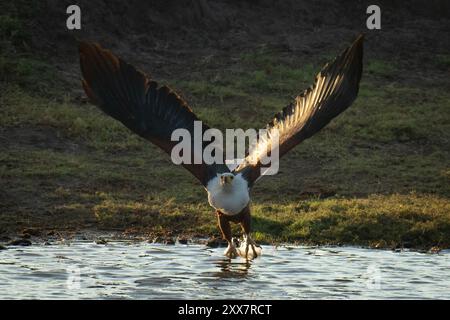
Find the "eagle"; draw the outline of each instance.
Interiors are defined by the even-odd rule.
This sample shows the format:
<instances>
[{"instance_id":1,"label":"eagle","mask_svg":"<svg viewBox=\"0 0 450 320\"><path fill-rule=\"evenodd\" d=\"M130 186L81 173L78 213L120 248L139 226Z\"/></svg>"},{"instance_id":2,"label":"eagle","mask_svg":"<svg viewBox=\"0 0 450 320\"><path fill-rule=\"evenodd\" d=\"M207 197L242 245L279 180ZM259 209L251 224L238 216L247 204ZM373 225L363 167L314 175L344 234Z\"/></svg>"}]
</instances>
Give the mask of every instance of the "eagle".
<instances>
[{"instance_id":1,"label":"eagle","mask_svg":"<svg viewBox=\"0 0 450 320\"><path fill-rule=\"evenodd\" d=\"M261 155L269 151L274 143L274 134L276 130L278 152L281 157L301 142L317 133L334 118L348 108L357 97L362 71L363 45L363 37L361 33L354 42L333 60L325 65L316 76L313 85L294 98L286 107L276 114L259 138L255 147L248 151L242 162L232 170L222 162L209 164L204 161L195 161L182 164L205 188L210 206L215 209L219 228L228 245L223 254L229 258L240 256L249 261L261 255L261 247L256 244L251 235L251 224L250 195L256 181L263 175ZM156 145L170 155L176 142L170 138L175 129L185 129L193 133L195 121L200 121L186 102L168 86L160 86L147 75L96 43L82 40L79 44L80 63L82 76L82 86L90 101L101 109L106 114L119 121L133 132ZM232 236L231 222L240 224L243 232L243 238L239 245ZM209 127L202 122L201 131L205 132ZM190 142L194 143L194 133ZM205 149L205 142L200 145Z\"/></svg>"}]
</instances>

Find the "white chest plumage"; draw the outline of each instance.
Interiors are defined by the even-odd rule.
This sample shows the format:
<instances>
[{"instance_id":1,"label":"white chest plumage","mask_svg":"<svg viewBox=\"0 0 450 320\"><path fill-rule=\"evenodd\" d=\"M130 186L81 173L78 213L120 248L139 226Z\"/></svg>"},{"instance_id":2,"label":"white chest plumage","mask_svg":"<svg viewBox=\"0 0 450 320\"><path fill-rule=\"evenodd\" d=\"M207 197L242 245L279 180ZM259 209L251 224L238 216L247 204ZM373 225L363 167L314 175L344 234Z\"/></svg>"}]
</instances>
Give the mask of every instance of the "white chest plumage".
<instances>
[{"instance_id":1,"label":"white chest plumage","mask_svg":"<svg viewBox=\"0 0 450 320\"><path fill-rule=\"evenodd\" d=\"M239 213L246 207L250 200L247 181L239 174L233 180L229 185L223 186L220 183L220 179L216 177L210 180L207 185L208 199L210 205L217 210L229 215L234 215Z\"/></svg>"}]
</instances>

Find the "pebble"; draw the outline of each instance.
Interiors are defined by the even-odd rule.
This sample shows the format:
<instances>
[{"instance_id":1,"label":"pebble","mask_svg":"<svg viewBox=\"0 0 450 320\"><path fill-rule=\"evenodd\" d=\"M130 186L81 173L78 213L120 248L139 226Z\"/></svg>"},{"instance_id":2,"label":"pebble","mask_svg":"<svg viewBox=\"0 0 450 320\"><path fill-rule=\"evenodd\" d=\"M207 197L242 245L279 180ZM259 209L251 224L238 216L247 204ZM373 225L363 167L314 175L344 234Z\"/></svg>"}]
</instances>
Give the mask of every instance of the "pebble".
<instances>
[{"instance_id":1,"label":"pebble","mask_svg":"<svg viewBox=\"0 0 450 320\"><path fill-rule=\"evenodd\" d=\"M162 243L163 241L164 240L160 237L156 237L151 241L148 242L155 243Z\"/></svg>"},{"instance_id":2,"label":"pebble","mask_svg":"<svg viewBox=\"0 0 450 320\"><path fill-rule=\"evenodd\" d=\"M441 250L441 248L436 246L432 247L431 247L429 251L431 253L439 253Z\"/></svg>"},{"instance_id":3,"label":"pebble","mask_svg":"<svg viewBox=\"0 0 450 320\"><path fill-rule=\"evenodd\" d=\"M175 243L175 241L171 238L167 238L164 240L164 244L169 245L174 245Z\"/></svg>"},{"instance_id":4,"label":"pebble","mask_svg":"<svg viewBox=\"0 0 450 320\"><path fill-rule=\"evenodd\" d=\"M208 247L215 248L222 246L226 246L227 244L228 243L224 240L219 238L212 238L211 240L210 238L206 244Z\"/></svg>"},{"instance_id":5,"label":"pebble","mask_svg":"<svg viewBox=\"0 0 450 320\"><path fill-rule=\"evenodd\" d=\"M95 243L100 245L104 245L108 243L107 240L103 239L97 239L95 242Z\"/></svg>"},{"instance_id":6,"label":"pebble","mask_svg":"<svg viewBox=\"0 0 450 320\"><path fill-rule=\"evenodd\" d=\"M22 232L23 236L27 235L32 236L39 236L41 233L41 231L37 229L31 228L26 228L22 230Z\"/></svg>"},{"instance_id":7,"label":"pebble","mask_svg":"<svg viewBox=\"0 0 450 320\"><path fill-rule=\"evenodd\" d=\"M26 239L15 239L17 240L13 240L9 242L8 241L8 245L15 246L29 246L33 243L30 240Z\"/></svg>"}]
</instances>

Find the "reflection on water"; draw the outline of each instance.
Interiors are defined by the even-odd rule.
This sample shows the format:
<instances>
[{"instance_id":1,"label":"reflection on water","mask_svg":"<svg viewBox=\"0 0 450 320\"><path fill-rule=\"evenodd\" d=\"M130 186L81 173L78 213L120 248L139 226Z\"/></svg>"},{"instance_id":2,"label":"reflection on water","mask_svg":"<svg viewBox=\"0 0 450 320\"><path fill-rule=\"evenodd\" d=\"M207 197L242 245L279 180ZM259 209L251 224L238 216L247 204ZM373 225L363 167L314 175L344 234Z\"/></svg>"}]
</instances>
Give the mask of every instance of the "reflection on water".
<instances>
[{"instance_id":1,"label":"reflection on water","mask_svg":"<svg viewBox=\"0 0 450 320\"><path fill-rule=\"evenodd\" d=\"M197 298L204 299L343 299L347 298L362 299L393 298L450 298L450 252L446 251L439 254L425 254L408 251L397 253L391 251L375 250L351 247L281 247L263 246L263 257L250 262L240 258L231 260L222 256L223 248L213 249L200 245L182 245L168 246L155 244L118 241L100 245L90 242L75 241L70 243L56 244L48 246L13 247L0 251L0 298L35 298L50 299L54 298L147 299Z\"/></svg>"},{"instance_id":2,"label":"reflection on water","mask_svg":"<svg viewBox=\"0 0 450 320\"><path fill-rule=\"evenodd\" d=\"M248 277L248 271L251 265L250 262L242 259L236 260L238 259L230 259L224 258L215 262L216 266L221 270L217 272L214 272L211 276L218 278L242 278L244 279Z\"/></svg>"}]
</instances>

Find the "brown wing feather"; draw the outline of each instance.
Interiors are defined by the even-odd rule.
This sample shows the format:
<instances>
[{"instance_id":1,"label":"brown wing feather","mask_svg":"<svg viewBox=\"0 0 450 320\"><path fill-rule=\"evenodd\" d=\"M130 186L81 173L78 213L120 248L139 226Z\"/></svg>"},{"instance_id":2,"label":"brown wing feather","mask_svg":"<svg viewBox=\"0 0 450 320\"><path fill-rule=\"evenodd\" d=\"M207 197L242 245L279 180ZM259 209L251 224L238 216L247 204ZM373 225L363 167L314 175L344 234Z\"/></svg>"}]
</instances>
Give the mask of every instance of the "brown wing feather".
<instances>
[{"instance_id":1,"label":"brown wing feather","mask_svg":"<svg viewBox=\"0 0 450 320\"><path fill-rule=\"evenodd\" d=\"M280 157L302 141L310 137L319 131L334 118L350 106L356 97L358 92L362 71L363 37L361 34L351 46L344 51L332 62L326 65L316 77L314 85L296 97L295 101L283 109L280 113L276 114L272 122L268 124L266 134L260 136L257 144L249 153L242 164L234 172L241 172L249 181L251 185L261 174L261 158L269 152L272 145L276 145L273 137L276 129L279 138L278 151Z\"/></svg>"},{"instance_id":2,"label":"brown wing feather","mask_svg":"<svg viewBox=\"0 0 450 320\"><path fill-rule=\"evenodd\" d=\"M132 131L155 144L170 155L173 147L177 142L171 141L172 132L176 129L183 128L189 130L193 140L194 122L199 120L189 107L186 102L167 86L158 87L157 83L135 68L114 55L109 51L102 48L97 44L83 41L79 46L81 70L83 77L82 83L85 91L91 101L107 114L121 122ZM217 172L226 172L230 170L224 165L195 164L182 164L188 170L205 186L211 177L215 176ZM202 133L209 128L203 124Z\"/></svg>"}]
</instances>

